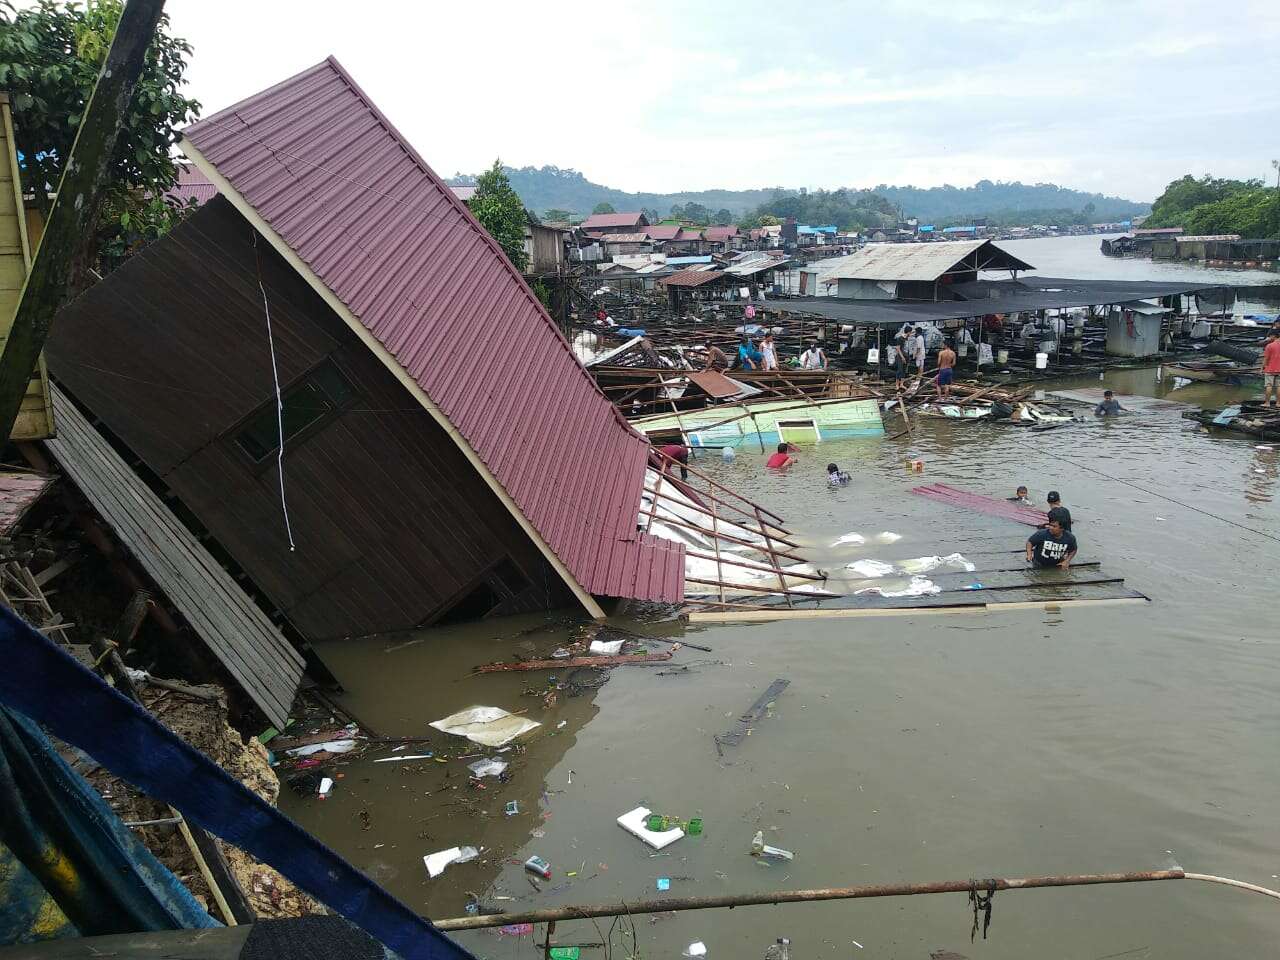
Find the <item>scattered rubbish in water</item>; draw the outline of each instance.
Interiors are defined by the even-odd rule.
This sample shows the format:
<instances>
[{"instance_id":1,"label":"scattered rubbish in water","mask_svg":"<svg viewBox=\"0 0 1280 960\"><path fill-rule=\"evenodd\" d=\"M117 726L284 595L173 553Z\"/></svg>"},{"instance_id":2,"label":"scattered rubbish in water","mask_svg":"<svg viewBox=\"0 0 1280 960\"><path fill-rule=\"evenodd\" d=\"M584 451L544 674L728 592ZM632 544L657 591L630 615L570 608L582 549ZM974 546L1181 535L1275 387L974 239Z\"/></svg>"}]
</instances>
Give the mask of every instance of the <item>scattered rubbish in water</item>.
<instances>
[{"instance_id":1,"label":"scattered rubbish in water","mask_svg":"<svg viewBox=\"0 0 1280 960\"><path fill-rule=\"evenodd\" d=\"M577 946L567 946L565 947L554 947L550 948L548 956L553 960L580 960L581 954L581 948Z\"/></svg>"},{"instance_id":2,"label":"scattered rubbish in water","mask_svg":"<svg viewBox=\"0 0 1280 960\"><path fill-rule=\"evenodd\" d=\"M557 730L563 729L567 725L568 721L566 720L561 720L557 725Z\"/></svg>"},{"instance_id":3,"label":"scattered rubbish in water","mask_svg":"<svg viewBox=\"0 0 1280 960\"><path fill-rule=\"evenodd\" d=\"M656 881L656 889L661 892L670 891L671 882L670 878L660 877Z\"/></svg>"},{"instance_id":4,"label":"scattered rubbish in water","mask_svg":"<svg viewBox=\"0 0 1280 960\"><path fill-rule=\"evenodd\" d=\"M552 659L568 659L571 655L571 651L563 647L559 647L552 654Z\"/></svg>"},{"instance_id":5,"label":"scattered rubbish in water","mask_svg":"<svg viewBox=\"0 0 1280 960\"><path fill-rule=\"evenodd\" d=\"M334 784L334 780L329 777L323 777L320 781L317 791L319 797L323 799L329 794Z\"/></svg>"},{"instance_id":6,"label":"scattered rubbish in water","mask_svg":"<svg viewBox=\"0 0 1280 960\"><path fill-rule=\"evenodd\" d=\"M533 934L533 925L529 923L516 924L508 925L499 928L499 935L522 937Z\"/></svg>"},{"instance_id":7,"label":"scattered rubbish in water","mask_svg":"<svg viewBox=\"0 0 1280 960\"><path fill-rule=\"evenodd\" d=\"M794 861L794 853L785 849L771 846L764 843L763 831L757 831L751 843L751 855L764 859Z\"/></svg>"},{"instance_id":8,"label":"scattered rubbish in water","mask_svg":"<svg viewBox=\"0 0 1280 960\"><path fill-rule=\"evenodd\" d=\"M764 960L790 960L791 956L790 949L790 942L789 938L778 938L775 943L768 948L764 956Z\"/></svg>"},{"instance_id":9,"label":"scattered rubbish in water","mask_svg":"<svg viewBox=\"0 0 1280 960\"><path fill-rule=\"evenodd\" d=\"M413 755L395 756L375 759L373 763L397 762L395 761L406 762L416 760L431 759L434 753L426 753L428 754Z\"/></svg>"},{"instance_id":10,"label":"scattered rubbish in water","mask_svg":"<svg viewBox=\"0 0 1280 960\"><path fill-rule=\"evenodd\" d=\"M690 944L682 954L684 957L703 957L707 955L707 949L704 943L699 940Z\"/></svg>"},{"instance_id":11,"label":"scattered rubbish in water","mask_svg":"<svg viewBox=\"0 0 1280 960\"><path fill-rule=\"evenodd\" d=\"M528 871L548 880L552 877L551 865L541 857L535 855L528 858L524 863L524 868Z\"/></svg>"},{"instance_id":12,"label":"scattered rubbish in water","mask_svg":"<svg viewBox=\"0 0 1280 960\"><path fill-rule=\"evenodd\" d=\"M641 806L619 816L616 821L618 825L656 850L661 850L686 835L683 829L676 827L663 831L652 831L648 829L647 823L650 812L648 808Z\"/></svg>"},{"instance_id":13,"label":"scattered rubbish in water","mask_svg":"<svg viewBox=\"0 0 1280 960\"><path fill-rule=\"evenodd\" d=\"M592 640L589 646L589 652L598 654L615 655L619 653L625 641L624 638L612 641Z\"/></svg>"},{"instance_id":14,"label":"scattered rubbish in water","mask_svg":"<svg viewBox=\"0 0 1280 960\"><path fill-rule=\"evenodd\" d=\"M468 768L475 777L482 778L490 776L499 776L509 767L508 762L491 758L484 758L468 764Z\"/></svg>"},{"instance_id":15,"label":"scattered rubbish in water","mask_svg":"<svg viewBox=\"0 0 1280 960\"><path fill-rule=\"evenodd\" d=\"M463 863L475 859L480 854L476 847L469 846L451 848L424 856L423 860L430 877L434 878L439 875L450 865L454 863Z\"/></svg>"},{"instance_id":16,"label":"scattered rubbish in water","mask_svg":"<svg viewBox=\"0 0 1280 960\"><path fill-rule=\"evenodd\" d=\"M505 815L509 817L520 814L519 801L513 800L507 803L505 807Z\"/></svg>"},{"instance_id":17,"label":"scattered rubbish in water","mask_svg":"<svg viewBox=\"0 0 1280 960\"><path fill-rule=\"evenodd\" d=\"M458 712L443 719L431 722L430 726L445 733L464 737L471 741L482 745L496 747L504 745L519 736L539 726L539 722L514 715L498 707L475 706Z\"/></svg>"}]
</instances>

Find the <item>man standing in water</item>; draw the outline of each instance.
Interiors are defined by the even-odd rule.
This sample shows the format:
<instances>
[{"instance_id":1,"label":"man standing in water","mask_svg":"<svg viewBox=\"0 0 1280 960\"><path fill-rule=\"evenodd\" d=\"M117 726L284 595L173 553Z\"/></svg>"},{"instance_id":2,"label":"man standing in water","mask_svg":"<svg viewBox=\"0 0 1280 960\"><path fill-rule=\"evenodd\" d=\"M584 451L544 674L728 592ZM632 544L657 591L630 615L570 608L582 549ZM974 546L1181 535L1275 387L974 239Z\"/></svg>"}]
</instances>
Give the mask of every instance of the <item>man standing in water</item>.
<instances>
[{"instance_id":1,"label":"man standing in water","mask_svg":"<svg viewBox=\"0 0 1280 960\"><path fill-rule=\"evenodd\" d=\"M1264 406L1280 406L1280 332L1274 328L1269 332L1263 354Z\"/></svg>"},{"instance_id":2,"label":"man standing in water","mask_svg":"<svg viewBox=\"0 0 1280 960\"><path fill-rule=\"evenodd\" d=\"M939 368L936 380L939 398L949 397L951 393L951 387L954 377L954 367L958 356L949 343L945 341L938 357L938 364Z\"/></svg>"},{"instance_id":3,"label":"man standing in water","mask_svg":"<svg viewBox=\"0 0 1280 960\"><path fill-rule=\"evenodd\" d=\"M1104 391L1104 395L1103 399L1096 407L1094 413L1095 417L1109 417L1118 416L1125 410L1114 397L1113 391L1109 389Z\"/></svg>"},{"instance_id":4,"label":"man standing in water","mask_svg":"<svg viewBox=\"0 0 1280 960\"><path fill-rule=\"evenodd\" d=\"M1077 554L1077 543L1072 533L1065 531L1059 518L1051 517L1047 529L1039 530L1029 538L1026 544L1027 561L1039 568L1057 567L1065 570L1069 569L1071 559Z\"/></svg>"}]
</instances>

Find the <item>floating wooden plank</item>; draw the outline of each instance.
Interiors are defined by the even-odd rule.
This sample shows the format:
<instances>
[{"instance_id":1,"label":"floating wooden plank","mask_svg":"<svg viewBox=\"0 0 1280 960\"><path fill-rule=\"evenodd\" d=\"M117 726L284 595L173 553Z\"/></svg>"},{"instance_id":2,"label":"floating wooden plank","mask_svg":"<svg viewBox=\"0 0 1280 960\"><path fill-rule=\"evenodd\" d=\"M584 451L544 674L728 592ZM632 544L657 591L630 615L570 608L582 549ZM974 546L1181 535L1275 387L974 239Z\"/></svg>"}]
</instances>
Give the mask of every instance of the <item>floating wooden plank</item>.
<instances>
[{"instance_id":1,"label":"floating wooden plank","mask_svg":"<svg viewBox=\"0 0 1280 960\"><path fill-rule=\"evenodd\" d=\"M789 685L789 679L775 679L762 695L739 717L735 727L723 734L716 735L714 739L718 753L723 757L723 752L721 748L725 745L736 746L744 739L752 725L763 716L767 708Z\"/></svg>"},{"instance_id":2,"label":"floating wooden plank","mask_svg":"<svg viewBox=\"0 0 1280 960\"><path fill-rule=\"evenodd\" d=\"M700 610L690 611L686 615L690 623L728 623L732 622L755 623L783 620L811 620L871 617L928 616L966 614L970 615L1023 610L1039 610L1054 611L1065 608L1149 603L1150 598L1137 591L1128 590L1109 597L1088 598L1041 599L989 604L979 603L970 605L914 608L855 608L845 607L753 609L704 611Z\"/></svg>"},{"instance_id":3,"label":"floating wooden plank","mask_svg":"<svg viewBox=\"0 0 1280 960\"><path fill-rule=\"evenodd\" d=\"M302 657L267 617L150 488L134 472L56 386L52 388L53 407L59 426L59 438L46 441L46 447L120 540L229 673L275 726L284 726L305 664Z\"/></svg>"},{"instance_id":4,"label":"floating wooden plank","mask_svg":"<svg viewBox=\"0 0 1280 960\"><path fill-rule=\"evenodd\" d=\"M1032 507L1004 499L997 499L958 489L945 484L937 483L913 488L911 492L946 504L965 508L989 515L1001 517L1031 526L1042 526L1046 521L1046 514Z\"/></svg>"},{"instance_id":5,"label":"floating wooden plank","mask_svg":"<svg viewBox=\"0 0 1280 960\"><path fill-rule=\"evenodd\" d=\"M663 662L672 659L672 651L646 654L577 657L554 659L491 663L475 667L475 673L512 672L560 669L571 667L599 667L641 663Z\"/></svg>"}]
</instances>

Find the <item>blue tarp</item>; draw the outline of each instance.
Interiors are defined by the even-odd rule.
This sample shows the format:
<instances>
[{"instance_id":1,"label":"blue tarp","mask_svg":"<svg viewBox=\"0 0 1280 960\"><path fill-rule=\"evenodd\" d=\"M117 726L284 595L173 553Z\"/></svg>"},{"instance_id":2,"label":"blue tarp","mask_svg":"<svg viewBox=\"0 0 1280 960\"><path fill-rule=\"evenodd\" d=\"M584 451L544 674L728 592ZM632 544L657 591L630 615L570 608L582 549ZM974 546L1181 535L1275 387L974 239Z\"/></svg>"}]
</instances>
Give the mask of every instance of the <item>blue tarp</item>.
<instances>
[{"instance_id":1,"label":"blue tarp","mask_svg":"<svg viewBox=\"0 0 1280 960\"><path fill-rule=\"evenodd\" d=\"M6 844L0 867L6 881L0 897L0 943L28 942L72 935L101 935L220 926L193 898L184 885L150 853L87 782L67 765L37 725L23 715L0 707L0 839Z\"/></svg>"},{"instance_id":2,"label":"blue tarp","mask_svg":"<svg viewBox=\"0 0 1280 960\"><path fill-rule=\"evenodd\" d=\"M288 879L407 960L474 960L473 956L269 804L251 792L203 754L188 745L151 716L5 608L0 608L0 649L4 649L5 665L0 672L0 703L24 714L152 797L174 806L192 821L281 872Z\"/></svg>"}]
</instances>

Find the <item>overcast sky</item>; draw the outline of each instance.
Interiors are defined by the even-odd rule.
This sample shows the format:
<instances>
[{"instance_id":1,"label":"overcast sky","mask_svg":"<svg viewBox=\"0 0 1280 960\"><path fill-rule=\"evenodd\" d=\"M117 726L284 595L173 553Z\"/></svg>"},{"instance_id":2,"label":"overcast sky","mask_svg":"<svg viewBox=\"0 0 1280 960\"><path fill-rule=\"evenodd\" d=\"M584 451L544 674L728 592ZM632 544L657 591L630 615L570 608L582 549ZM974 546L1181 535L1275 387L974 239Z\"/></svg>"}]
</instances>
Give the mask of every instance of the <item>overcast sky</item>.
<instances>
[{"instance_id":1,"label":"overcast sky","mask_svg":"<svg viewBox=\"0 0 1280 960\"><path fill-rule=\"evenodd\" d=\"M1280 148L1280 1L1246 0L1210 5L1175 0L1018 2L785 3L739 0L735 3L395 2L388 0L169 0L173 31L194 44L189 90L209 114L334 54L440 175L479 171L498 156L511 166L551 164L579 169L592 181L631 191L783 186L968 185L979 179L1045 181L1148 201L1182 173L1265 177Z\"/></svg>"}]
</instances>

